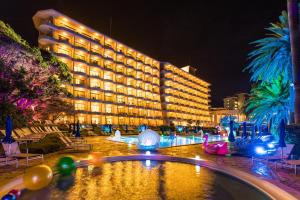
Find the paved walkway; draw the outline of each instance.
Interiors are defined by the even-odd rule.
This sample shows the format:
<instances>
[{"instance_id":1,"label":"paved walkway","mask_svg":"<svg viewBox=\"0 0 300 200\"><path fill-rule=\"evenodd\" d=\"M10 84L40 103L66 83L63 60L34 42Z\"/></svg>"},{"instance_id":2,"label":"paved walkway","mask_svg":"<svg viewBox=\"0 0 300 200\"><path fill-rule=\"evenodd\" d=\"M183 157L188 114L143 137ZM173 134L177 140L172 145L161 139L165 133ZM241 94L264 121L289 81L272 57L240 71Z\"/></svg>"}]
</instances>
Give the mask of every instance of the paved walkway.
<instances>
[{"instance_id":1,"label":"paved walkway","mask_svg":"<svg viewBox=\"0 0 300 200\"><path fill-rule=\"evenodd\" d=\"M300 199L300 172L298 175L294 175L293 170L287 169L278 169L275 171L274 167L260 162L256 162L252 167L251 163L251 159L242 157L232 156L224 157L204 154L200 144L194 145L159 149L157 153L174 156L195 158L195 156L200 156L200 158L216 162L220 165L229 166L252 174L270 182L286 190ZM134 144L130 146L124 143L118 143L106 140L106 137L98 136L100 137L89 137L87 142L93 144L94 148L93 151L101 152L105 156L138 154L139 153ZM0 167L0 186L8 182L13 178L23 173L26 168L21 161L21 166L16 170L13 166L7 167ZM87 153L57 152L59 153L50 154L46 155L44 164L54 167L60 157L67 155L72 155L77 160L87 158L89 154ZM32 162L31 165L35 165L40 164L37 162Z\"/></svg>"}]
</instances>

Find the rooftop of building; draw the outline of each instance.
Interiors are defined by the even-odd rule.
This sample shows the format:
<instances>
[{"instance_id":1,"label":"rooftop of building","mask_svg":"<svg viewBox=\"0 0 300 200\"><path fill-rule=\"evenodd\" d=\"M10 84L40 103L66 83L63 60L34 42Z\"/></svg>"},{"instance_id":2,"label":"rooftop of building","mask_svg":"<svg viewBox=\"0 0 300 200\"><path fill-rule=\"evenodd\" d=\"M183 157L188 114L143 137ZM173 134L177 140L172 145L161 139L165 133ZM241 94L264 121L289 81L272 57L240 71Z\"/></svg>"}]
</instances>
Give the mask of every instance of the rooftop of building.
<instances>
[{"instance_id":1,"label":"rooftop of building","mask_svg":"<svg viewBox=\"0 0 300 200\"><path fill-rule=\"evenodd\" d=\"M98 34L110 39L113 41L123 45L125 47L132 50L137 52L143 55L144 56L149 58L157 62L159 62L159 61L127 45L111 37L106 35L101 32L87 26L76 20L57 11L53 9L44 9L46 10L41 10L37 11L33 18L34 25L37 29L40 24L41 24L41 20L39 19L45 19L49 17L60 17L66 21L69 22L76 24L80 27L78 28L81 29L92 34Z\"/></svg>"}]
</instances>

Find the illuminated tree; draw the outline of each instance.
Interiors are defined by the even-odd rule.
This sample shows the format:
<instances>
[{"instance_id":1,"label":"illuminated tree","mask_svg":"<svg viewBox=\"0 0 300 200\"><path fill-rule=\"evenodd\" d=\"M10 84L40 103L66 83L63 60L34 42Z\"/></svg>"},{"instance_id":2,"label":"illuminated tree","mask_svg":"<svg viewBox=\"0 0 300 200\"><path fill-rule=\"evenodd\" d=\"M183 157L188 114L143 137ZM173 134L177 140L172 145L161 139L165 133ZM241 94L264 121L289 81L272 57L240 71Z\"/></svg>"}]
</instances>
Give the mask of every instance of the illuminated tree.
<instances>
[{"instance_id":1,"label":"illuminated tree","mask_svg":"<svg viewBox=\"0 0 300 200\"><path fill-rule=\"evenodd\" d=\"M66 65L58 60L51 53L41 51L37 48L32 48L18 35L7 25L0 21L0 99L1 117L5 117L6 114L10 114L11 110L16 110L27 116L31 113L32 115L30 120L41 120L40 116L44 116L42 111L46 110L47 105L51 102L53 98L63 97L67 97L69 94L64 86L71 81L71 75ZM8 106L11 109L4 109ZM62 103L61 106L66 105Z\"/></svg>"},{"instance_id":2,"label":"illuminated tree","mask_svg":"<svg viewBox=\"0 0 300 200\"><path fill-rule=\"evenodd\" d=\"M251 91L251 96L245 108L246 113L250 116L249 119L259 125L265 122L271 124L274 131L277 131L273 128L278 125L281 119L291 120L287 119L294 110L294 94L293 81L293 73L291 53L290 33L289 29L288 16L286 11L283 11L279 17L279 21L275 23L271 23L270 27L267 28L268 33L267 37L251 43L256 45L254 50L248 55L251 60L249 64L245 69L251 73L251 81L255 82L254 86Z\"/></svg>"},{"instance_id":3,"label":"illuminated tree","mask_svg":"<svg viewBox=\"0 0 300 200\"><path fill-rule=\"evenodd\" d=\"M249 99L246 104L246 110L245 108L246 113L251 121L259 125L260 125L264 122L271 123L271 129L274 134L278 131L276 129L282 119L288 121L290 112L292 106L290 99L290 82L284 81L281 77L270 82L264 82L255 86L251 90L251 94Z\"/></svg>"},{"instance_id":4,"label":"illuminated tree","mask_svg":"<svg viewBox=\"0 0 300 200\"><path fill-rule=\"evenodd\" d=\"M220 119L220 124L221 126L229 128L230 124L230 121L233 121L233 128L236 129L240 126L239 125L237 122L237 117L233 116L225 116Z\"/></svg>"},{"instance_id":5,"label":"illuminated tree","mask_svg":"<svg viewBox=\"0 0 300 200\"><path fill-rule=\"evenodd\" d=\"M270 27L266 28L269 32L267 37L256 41L251 44L255 45L256 49L252 51L249 55L251 61L245 69L251 73L251 80L255 82L263 81L270 81L277 78L277 77L282 76L284 82L292 81L292 69L291 52L289 32L287 12L283 11L279 18L279 21L275 23L271 23Z\"/></svg>"}]
</instances>

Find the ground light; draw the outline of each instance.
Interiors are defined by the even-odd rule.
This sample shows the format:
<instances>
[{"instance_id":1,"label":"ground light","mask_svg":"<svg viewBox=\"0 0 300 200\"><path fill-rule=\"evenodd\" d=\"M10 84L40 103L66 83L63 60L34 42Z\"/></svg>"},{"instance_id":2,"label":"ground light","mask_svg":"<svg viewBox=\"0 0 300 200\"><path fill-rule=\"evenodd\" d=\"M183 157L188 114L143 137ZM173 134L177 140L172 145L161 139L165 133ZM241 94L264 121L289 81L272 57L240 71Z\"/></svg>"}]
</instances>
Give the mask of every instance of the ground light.
<instances>
[{"instance_id":1,"label":"ground light","mask_svg":"<svg viewBox=\"0 0 300 200\"><path fill-rule=\"evenodd\" d=\"M255 153L259 155L265 155L267 152L264 147L260 146L256 146L258 147L255 147Z\"/></svg>"}]
</instances>

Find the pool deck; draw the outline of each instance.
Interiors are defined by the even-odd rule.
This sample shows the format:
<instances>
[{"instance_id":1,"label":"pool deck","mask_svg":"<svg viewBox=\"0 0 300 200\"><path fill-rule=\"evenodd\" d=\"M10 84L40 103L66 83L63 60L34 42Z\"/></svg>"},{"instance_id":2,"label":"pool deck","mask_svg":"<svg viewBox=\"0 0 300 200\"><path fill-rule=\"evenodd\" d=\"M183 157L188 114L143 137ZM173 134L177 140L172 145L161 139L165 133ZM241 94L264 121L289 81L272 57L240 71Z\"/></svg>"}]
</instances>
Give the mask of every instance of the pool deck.
<instances>
[{"instance_id":1,"label":"pool deck","mask_svg":"<svg viewBox=\"0 0 300 200\"><path fill-rule=\"evenodd\" d=\"M202 149L202 144L194 144L196 145L179 146L159 149L157 153L165 155L181 157L194 158L198 156L202 159L208 160L215 163L220 166L224 166L243 171L265 180L274 184L300 199L300 168L298 173L296 176L291 169L280 169L275 170L275 167L271 164L267 165L260 162L255 162L253 166L251 163L251 159L249 158L234 156L217 156L205 154ZM100 136L95 137L87 137L88 143L93 144L93 151L100 152L105 156L115 156L136 154L141 153L137 150L135 145L129 145L125 143L114 142L106 139L108 137ZM8 167L2 166L0 168L0 187L19 175L23 174L26 168L28 168L21 161L18 170L12 165ZM77 153L71 152L62 152L45 155L45 159L44 164L54 167L60 157L67 155L72 155L77 160L86 159L90 153L86 152ZM31 166L39 164L38 160L37 162L30 162Z\"/></svg>"}]
</instances>

